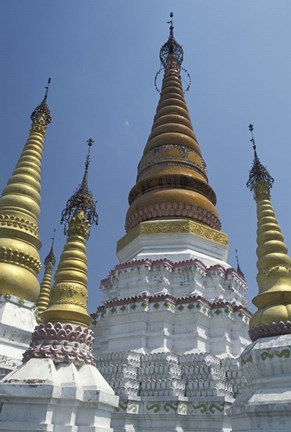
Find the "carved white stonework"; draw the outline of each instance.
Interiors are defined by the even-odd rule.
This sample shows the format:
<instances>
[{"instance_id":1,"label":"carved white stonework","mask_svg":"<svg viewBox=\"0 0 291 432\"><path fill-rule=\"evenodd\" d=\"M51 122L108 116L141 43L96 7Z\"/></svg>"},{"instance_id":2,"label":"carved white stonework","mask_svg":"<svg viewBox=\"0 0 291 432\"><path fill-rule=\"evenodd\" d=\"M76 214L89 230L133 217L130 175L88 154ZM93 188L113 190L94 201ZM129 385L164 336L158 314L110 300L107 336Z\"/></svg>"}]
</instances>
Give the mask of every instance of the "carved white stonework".
<instances>
[{"instance_id":1,"label":"carved white stonework","mask_svg":"<svg viewBox=\"0 0 291 432\"><path fill-rule=\"evenodd\" d=\"M115 431L125 430L124 425L131 425L134 431L145 431L174 430L179 425L181 431L200 430L202 424L206 431L230 430L229 408L233 402L237 392L236 384L243 386L244 382L238 369L238 363L236 359L229 359L221 360L212 355L205 353L186 355L175 355L170 353L148 354L143 354L131 352L101 354L97 359L97 367L120 397L119 407L112 420L112 425Z\"/></svg>"},{"instance_id":2,"label":"carved white stonework","mask_svg":"<svg viewBox=\"0 0 291 432\"><path fill-rule=\"evenodd\" d=\"M0 377L4 376L16 367L22 363L22 355L29 345L31 340L31 335L36 325L35 312L35 304L31 302L14 296L9 294L0 296Z\"/></svg>"},{"instance_id":3,"label":"carved white stonework","mask_svg":"<svg viewBox=\"0 0 291 432\"><path fill-rule=\"evenodd\" d=\"M95 352L100 353L125 350L133 350L145 353L170 351L178 354L206 352L223 357L238 356L249 343L248 332L249 313L246 307L246 283L235 270L221 266L206 267L201 261L193 260L186 262L174 263L168 260L141 260L118 265L110 273L108 278L102 281L102 288L106 299L95 315Z\"/></svg>"},{"instance_id":4,"label":"carved white stonework","mask_svg":"<svg viewBox=\"0 0 291 432\"><path fill-rule=\"evenodd\" d=\"M287 335L275 336L258 339L245 349L240 358L241 369L246 381L231 409L231 417L233 432L289 432L291 428L291 334Z\"/></svg>"},{"instance_id":5,"label":"carved white stonework","mask_svg":"<svg viewBox=\"0 0 291 432\"><path fill-rule=\"evenodd\" d=\"M231 432L229 411L238 391L245 383L238 367L238 357L249 344L248 329L250 314L247 308L246 291L247 287L243 276L226 264L227 246L186 233L180 234L139 235L118 251L120 262L100 284L104 295L104 301L93 316L93 328L95 336L94 350L98 368L105 378L120 397L119 410L113 414L112 425L116 431L131 432L158 432L162 430L184 432L198 430Z\"/></svg>"},{"instance_id":6,"label":"carved white stonework","mask_svg":"<svg viewBox=\"0 0 291 432\"><path fill-rule=\"evenodd\" d=\"M5 377L0 384L0 403L1 407L0 418L0 431L18 432L23 431L50 431L61 432L65 431L84 432L112 432L113 430L110 426L111 413L118 404L118 398L94 365L86 364L78 368L72 363L55 364L52 359L32 358L26 363Z\"/></svg>"}]
</instances>

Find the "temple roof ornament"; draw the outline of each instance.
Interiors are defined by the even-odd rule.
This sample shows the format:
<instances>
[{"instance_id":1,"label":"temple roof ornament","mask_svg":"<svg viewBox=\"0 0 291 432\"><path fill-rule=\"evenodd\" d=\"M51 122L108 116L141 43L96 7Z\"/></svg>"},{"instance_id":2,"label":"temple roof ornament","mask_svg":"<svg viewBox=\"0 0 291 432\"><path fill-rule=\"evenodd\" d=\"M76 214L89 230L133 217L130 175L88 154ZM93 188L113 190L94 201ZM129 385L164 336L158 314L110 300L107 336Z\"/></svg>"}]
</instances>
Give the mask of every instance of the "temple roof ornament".
<instances>
[{"instance_id":1,"label":"temple roof ornament","mask_svg":"<svg viewBox=\"0 0 291 432\"><path fill-rule=\"evenodd\" d=\"M42 101L34 110L31 115L31 120L34 121L37 117L40 114L44 114L46 123L48 125L52 120L51 114L46 102L47 102L47 98L50 84L51 82L51 78L48 78L47 86L44 88L46 89L44 97Z\"/></svg>"},{"instance_id":2,"label":"temple roof ornament","mask_svg":"<svg viewBox=\"0 0 291 432\"><path fill-rule=\"evenodd\" d=\"M259 288L259 293L253 300L254 305L259 309L257 311L250 320L250 329L249 333L252 340L255 340L261 337L266 337L291 333L291 259L288 255L288 250L287 246L284 242L284 238L274 212L272 204L270 200L270 190L274 180L270 175L268 171L261 163L257 155L255 142L253 135L253 126L250 124L249 129L252 135L251 141L253 145L254 153L254 160L247 185L253 193L257 206L257 255L258 259L257 264L258 271L257 280Z\"/></svg>"},{"instance_id":3,"label":"temple roof ornament","mask_svg":"<svg viewBox=\"0 0 291 432\"><path fill-rule=\"evenodd\" d=\"M55 265L56 261L53 249L55 236L56 229L54 229L53 236L51 239L52 241L51 247L49 252L44 261L44 265L47 266L50 264L53 266Z\"/></svg>"},{"instance_id":4,"label":"temple roof ornament","mask_svg":"<svg viewBox=\"0 0 291 432\"><path fill-rule=\"evenodd\" d=\"M272 187L274 180L269 173L267 169L264 165L262 165L256 151L256 145L253 133L254 128L252 124L250 124L249 129L251 133L251 138L250 140L252 143L254 154L254 158L252 167L249 174L249 178L247 182L247 186L252 192L256 183L260 180L265 183L268 188L270 194L270 190Z\"/></svg>"},{"instance_id":5,"label":"temple roof ornament","mask_svg":"<svg viewBox=\"0 0 291 432\"><path fill-rule=\"evenodd\" d=\"M39 235L38 220L40 212L41 168L44 141L47 125L52 121L47 103L49 79L44 98L40 104L33 112L31 117L32 123L27 141L13 173L4 189L0 198L0 271L1 275L0 288L0 294L11 294L26 300L36 302L39 296L40 288L36 275L40 272L41 264L38 251L41 246Z\"/></svg>"},{"instance_id":6,"label":"temple roof ornament","mask_svg":"<svg viewBox=\"0 0 291 432\"><path fill-rule=\"evenodd\" d=\"M183 50L174 38L174 28L171 13L169 40L161 47L160 58L164 75L158 104L152 128L139 165L136 183L129 193L129 207L126 218L126 231L128 232L140 223L146 221L169 218L173 219L180 218L191 219L206 225L216 230L220 230L221 225L216 207L216 197L215 193L208 183L206 164L202 156L200 147L194 133L184 96L180 72L183 58Z\"/></svg>"},{"instance_id":7,"label":"temple roof ornament","mask_svg":"<svg viewBox=\"0 0 291 432\"><path fill-rule=\"evenodd\" d=\"M49 322L56 323L68 323L79 326L88 327L92 321L88 313L87 306L88 298L87 283L88 279L87 272L86 240L88 239L90 229L93 224L97 224L98 220L96 209L96 203L88 187L88 171L90 159L90 148L94 141L90 138L87 142L89 147L85 165L85 171L82 182L78 189L68 201L66 207L62 213L62 223L65 223L65 231L67 238L54 279L54 283L51 291L49 307L42 314L42 320L45 324Z\"/></svg>"},{"instance_id":8,"label":"temple roof ornament","mask_svg":"<svg viewBox=\"0 0 291 432\"><path fill-rule=\"evenodd\" d=\"M183 55L184 55L182 46L175 40L174 35L173 14L171 11L170 15L170 19L171 20L166 23L170 24L169 33L169 37L166 43L161 47L160 52L160 60L163 67L165 69L167 68L168 60L170 55L174 55L180 67L183 61Z\"/></svg>"},{"instance_id":9,"label":"temple roof ornament","mask_svg":"<svg viewBox=\"0 0 291 432\"><path fill-rule=\"evenodd\" d=\"M237 270L236 268L237 273L241 276L244 281L245 279L245 278L244 274L241 269L239 262L238 253L237 249L235 249L235 256L237 264Z\"/></svg>"},{"instance_id":10,"label":"temple roof ornament","mask_svg":"<svg viewBox=\"0 0 291 432\"><path fill-rule=\"evenodd\" d=\"M90 161L90 149L94 142L92 138L87 139L88 147L88 151L85 164L85 170L81 184L67 202L66 206L62 213L61 223L64 223L64 229L65 235L67 232L67 228L70 221L77 210L82 210L85 214L91 227L94 224L98 225L98 216L96 210L96 202L93 197L92 193L88 187L88 172Z\"/></svg>"},{"instance_id":11,"label":"temple roof ornament","mask_svg":"<svg viewBox=\"0 0 291 432\"><path fill-rule=\"evenodd\" d=\"M55 228L53 234L51 247L49 252L44 261L44 265L45 267L43 279L41 283L40 290L40 294L36 305L37 313L37 320L40 324L42 321L41 316L42 312L47 309L50 301L50 296L52 276L53 268L55 265L56 261L53 249L54 244L55 232Z\"/></svg>"}]
</instances>

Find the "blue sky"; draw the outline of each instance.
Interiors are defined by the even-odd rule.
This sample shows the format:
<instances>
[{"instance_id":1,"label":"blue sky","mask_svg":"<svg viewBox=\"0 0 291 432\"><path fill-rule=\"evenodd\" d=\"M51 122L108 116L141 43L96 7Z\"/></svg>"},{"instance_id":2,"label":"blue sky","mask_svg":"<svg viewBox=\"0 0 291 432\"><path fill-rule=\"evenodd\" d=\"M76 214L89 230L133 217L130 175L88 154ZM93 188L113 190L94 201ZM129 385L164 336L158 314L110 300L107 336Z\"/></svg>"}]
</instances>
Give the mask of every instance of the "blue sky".
<instances>
[{"instance_id":1,"label":"blue sky","mask_svg":"<svg viewBox=\"0 0 291 432\"><path fill-rule=\"evenodd\" d=\"M235 266L234 249L239 249L240 263L249 283L249 300L257 293L256 276L256 216L254 199L245 186L252 160L248 123L253 122L259 156L275 179L272 196L273 204L287 244L291 245L290 215L291 211L291 174L290 165L291 61L290 52L291 30L291 4L289 0L175 0L79 0L46 1L32 0L21 1L12 0L1 3L0 25L1 39L0 187L4 187L25 142L30 126L29 115L42 98L47 77L53 77L48 101L54 121L48 128L43 161L42 196L40 227L43 246L41 253L43 260L48 251L53 228L57 228L55 250L58 259L65 240L60 222L60 214L67 200L81 181L86 153L86 140L91 136L95 141L91 157L90 186L97 201L100 225L93 228L88 247L90 312L102 301L98 283L118 261L115 255L116 241L123 236L128 192L135 182L137 166L150 131L158 99L153 83L155 74L159 68L159 49L168 37L168 15L173 10L176 38L184 47L184 67L191 73L192 85L186 97L195 132L208 167L209 181L216 192L223 231L229 234L229 263Z\"/></svg>"}]
</instances>

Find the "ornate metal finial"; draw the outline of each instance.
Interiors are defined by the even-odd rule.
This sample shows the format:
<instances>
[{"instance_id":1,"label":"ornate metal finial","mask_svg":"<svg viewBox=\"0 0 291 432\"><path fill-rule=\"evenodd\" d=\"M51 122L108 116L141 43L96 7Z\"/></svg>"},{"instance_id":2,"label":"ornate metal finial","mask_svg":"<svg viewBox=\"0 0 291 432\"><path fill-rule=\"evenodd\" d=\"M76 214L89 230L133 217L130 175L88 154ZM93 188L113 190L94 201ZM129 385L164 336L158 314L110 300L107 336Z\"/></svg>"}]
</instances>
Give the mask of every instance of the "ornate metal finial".
<instances>
[{"instance_id":1,"label":"ornate metal finial","mask_svg":"<svg viewBox=\"0 0 291 432\"><path fill-rule=\"evenodd\" d=\"M46 103L47 98L48 94L49 86L51 82L51 78L48 78L47 86L45 86L45 94L43 99L41 103L35 109L32 113L31 115L31 119L33 122L38 118L39 114L45 114L45 118L46 124L47 126L50 122L51 124L52 119L49 108L48 107Z\"/></svg>"},{"instance_id":2,"label":"ornate metal finial","mask_svg":"<svg viewBox=\"0 0 291 432\"><path fill-rule=\"evenodd\" d=\"M173 29L174 31L173 20L173 12L171 12L170 15L170 21L167 21L168 24L170 24L170 33L169 38L174 38Z\"/></svg>"},{"instance_id":3,"label":"ornate metal finial","mask_svg":"<svg viewBox=\"0 0 291 432\"><path fill-rule=\"evenodd\" d=\"M258 157L256 149L256 145L253 133L254 128L252 124L250 124L249 129L251 133L251 139L250 141L252 144L254 152L254 158L252 167L249 174L249 178L246 185L252 192L254 188L258 181L265 183L269 192L272 187L274 180L269 173L266 167L262 165Z\"/></svg>"},{"instance_id":4,"label":"ornate metal finial","mask_svg":"<svg viewBox=\"0 0 291 432\"><path fill-rule=\"evenodd\" d=\"M245 278L244 274L241 269L240 266L239 262L238 253L237 249L235 249L235 256L237 264L237 270L236 270L239 275L245 280Z\"/></svg>"},{"instance_id":5,"label":"ornate metal finial","mask_svg":"<svg viewBox=\"0 0 291 432\"><path fill-rule=\"evenodd\" d=\"M170 21L166 22L170 25L170 29L168 41L164 44L160 50L160 60L163 68L166 69L167 63L167 61L170 55L174 55L175 56L178 63L179 67L180 68L183 61L183 49L181 45L177 43L174 37L173 15L171 11L170 17Z\"/></svg>"},{"instance_id":6,"label":"ornate metal finial","mask_svg":"<svg viewBox=\"0 0 291 432\"><path fill-rule=\"evenodd\" d=\"M53 237L51 238L52 242L50 251L46 258L45 257L44 265L47 266L51 263L53 267L55 265L56 261L53 250L55 235L56 229L54 229L53 233Z\"/></svg>"},{"instance_id":7,"label":"ornate metal finial","mask_svg":"<svg viewBox=\"0 0 291 432\"><path fill-rule=\"evenodd\" d=\"M49 88L51 82L51 78L49 77L48 79L47 86L45 86L46 91L45 92L44 101L48 100L47 99Z\"/></svg>"},{"instance_id":8,"label":"ornate metal finial","mask_svg":"<svg viewBox=\"0 0 291 432\"><path fill-rule=\"evenodd\" d=\"M62 213L61 223L64 223L64 233L67 234L67 227L71 219L78 210L82 210L85 214L90 225L98 224L98 216L96 210L96 203L91 192L88 187L88 170L90 162L90 149L94 142L92 138L87 139L88 147L88 152L86 158L85 166L85 170L82 181L80 185L75 192L67 202L66 206Z\"/></svg>"},{"instance_id":9,"label":"ornate metal finial","mask_svg":"<svg viewBox=\"0 0 291 432\"><path fill-rule=\"evenodd\" d=\"M173 14L171 11L170 16L170 20L166 23L170 24L168 41L164 44L160 50L160 56L161 66L159 70L155 75L154 84L157 91L161 94L160 85L158 82L160 77L162 73L167 71L174 70L179 73L183 72L185 76L183 80L185 84L185 89L183 89L184 93L188 91L191 85L191 78L189 73L184 67L180 67L183 61L183 49L181 45L177 43L174 36Z\"/></svg>"}]
</instances>

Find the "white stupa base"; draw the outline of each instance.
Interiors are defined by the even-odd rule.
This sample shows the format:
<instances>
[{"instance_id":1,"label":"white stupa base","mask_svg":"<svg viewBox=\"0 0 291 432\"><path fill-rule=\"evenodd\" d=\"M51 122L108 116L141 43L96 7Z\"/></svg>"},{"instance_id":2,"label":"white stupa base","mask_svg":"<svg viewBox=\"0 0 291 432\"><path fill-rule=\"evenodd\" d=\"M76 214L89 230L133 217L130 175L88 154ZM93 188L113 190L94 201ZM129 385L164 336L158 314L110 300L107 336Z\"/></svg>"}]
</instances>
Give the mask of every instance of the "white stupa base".
<instances>
[{"instance_id":1,"label":"white stupa base","mask_svg":"<svg viewBox=\"0 0 291 432\"><path fill-rule=\"evenodd\" d=\"M0 431L18 432L23 431L85 432L109 432L114 431L110 426L111 413L118 404L118 398L97 369L91 365L84 365L78 369L74 364L56 364L50 359L37 359L33 358L25 364L5 377L0 384L0 404L2 408L0 415Z\"/></svg>"},{"instance_id":2,"label":"white stupa base","mask_svg":"<svg viewBox=\"0 0 291 432\"><path fill-rule=\"evenodd\" d=\"M119 241L117 247L117 255L121 263L134 260L149 259L168 259L174 262L195 259L199 259L207 266L216 265L218 264L230 267L226 262L228 254L227 235L199 223L184 219L178 219L174 221L169 220L155 221L149 221L141 223ZM179 224L189 232L163 232L171 228L172 222L178 230ZM194 227L201 235L196 234L190 230ZM160 229L161 232L155 232Z\"/></svg>"},{"instance_id":3,"label":"white stupa base","mask_svg":"<svg viewBox=\"0 0 291 432\"><path fill-rule=\"evenodd\" d=\"M21 364L22 360L22 355L29 345L31 341L31 334L36 326L35 311L35 304L9 294L0 296L0 378L1 378Z\"/></svg>"},{"instance_id":4,"label":"white stupa base","mask_svg":"<svg viewBox=\"0 0 291 432\"><path fill-rule=\"evenodd\" d=\"M233 432L290 432L291 428L291 335L278 336L258 339L245 349L241 356L242 372L247 380L247 384L239 394L231 410L231 415Z\"/></svg>"}]
</instances>

